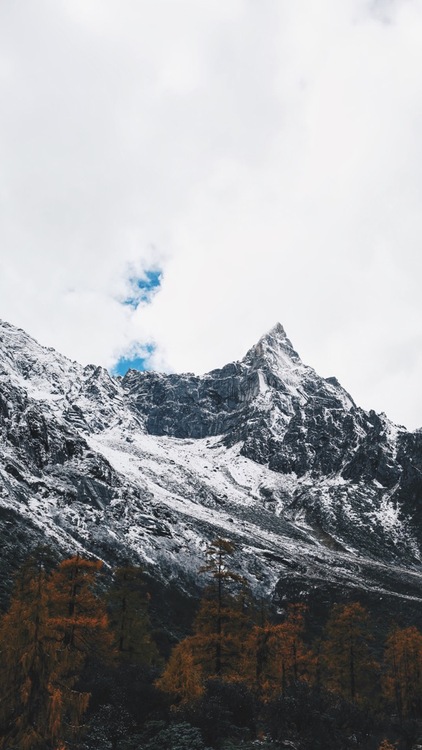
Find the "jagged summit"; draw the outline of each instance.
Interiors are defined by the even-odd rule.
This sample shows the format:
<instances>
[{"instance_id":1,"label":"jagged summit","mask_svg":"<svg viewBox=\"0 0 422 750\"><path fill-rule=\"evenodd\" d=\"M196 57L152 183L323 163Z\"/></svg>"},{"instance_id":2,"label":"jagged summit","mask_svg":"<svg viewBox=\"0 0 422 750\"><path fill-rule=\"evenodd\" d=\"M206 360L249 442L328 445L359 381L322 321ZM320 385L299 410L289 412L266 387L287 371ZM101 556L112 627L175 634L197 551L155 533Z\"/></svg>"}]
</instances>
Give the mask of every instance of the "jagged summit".
<instances>
[{"instance_id":1,"label":"jagged summit","mask_svg":"<svg viewBox=\"0 0 422 750\"><path fill-rule=\"evenodd\" d=\"M273 373L282 377L286 370L290 370L302 364L301 360L298 354L295 350L282 325L278 322L266 333L262 336L259 340L246 354L243 361L247 364L260 367L269 367Z\"/></svg>"},{"instance_id":2,"label":"jagged summit","mask_svg":"<svg viewBox=\"0 0 422 750\"><path fill-rule=\"evenodd\" d=\"M282 345L288 348L293 349L291 342L288 337L283 325L278 321L269 331L263 334L260 338L258 343L267 343L271 346L278 345Z\"/></svg>"},{"instance_id":3,"label":"jagged summit","mask_svg":"<svg viewBox=\"0 0 422 750\"><path fill-rule=\"evenodd\" d=\"M231 538L243 548L238 567L259 587L274 588L278 580L297 581L298 590L329 580L376 587L389 562L418 564L422 534L420 499L422 492L422 432L411 434L395 426L384 416L359 409L334 378L324 379L302 362L279 322L240 360L201 376L130 371L124 378L112 378L103 368L77 365L7 323L0 323L0 531L5 557L13 568L16 556L24 557L28 547L47 541L66 551L83 550L109 561L131 557L147 564L165 579L188 581L189 571L196 570L207 540L220 536Z\"/></svg>"}]
</instances>

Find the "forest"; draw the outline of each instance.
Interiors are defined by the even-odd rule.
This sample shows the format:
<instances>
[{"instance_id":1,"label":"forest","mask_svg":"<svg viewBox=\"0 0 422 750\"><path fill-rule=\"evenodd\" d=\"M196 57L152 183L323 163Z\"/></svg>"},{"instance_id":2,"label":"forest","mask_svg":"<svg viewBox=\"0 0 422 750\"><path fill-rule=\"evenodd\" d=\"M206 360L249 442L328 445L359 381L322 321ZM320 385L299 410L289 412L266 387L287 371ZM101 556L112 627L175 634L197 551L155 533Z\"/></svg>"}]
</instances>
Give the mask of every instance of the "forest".
<instances>
[{"instance_id":1,"label":"forest","mask_svg":"<svg viewBox=\"0 0 422 750\"><path fill-rule=\"evenodd\" d=\"M74 556L56 563L49 548L37 548L16 572L10 602L0 621L0 750L269 750L349 750L410 750L418 746L422 732L422 634L416 626L390 621L380 630L359 600L334 603L323 624L317 624L311 608L304 602L287 602L283 611L273 611L266 601L254 599L246 581L230 565L235 546L226 539L218 538L208 545L199 574L204 580L203 592L188 632L176 638L177 627L165 633L154 619L154 604L143 569L128 563L110 573L103 570L101 561Z\"/></svg>"}]
</instances>

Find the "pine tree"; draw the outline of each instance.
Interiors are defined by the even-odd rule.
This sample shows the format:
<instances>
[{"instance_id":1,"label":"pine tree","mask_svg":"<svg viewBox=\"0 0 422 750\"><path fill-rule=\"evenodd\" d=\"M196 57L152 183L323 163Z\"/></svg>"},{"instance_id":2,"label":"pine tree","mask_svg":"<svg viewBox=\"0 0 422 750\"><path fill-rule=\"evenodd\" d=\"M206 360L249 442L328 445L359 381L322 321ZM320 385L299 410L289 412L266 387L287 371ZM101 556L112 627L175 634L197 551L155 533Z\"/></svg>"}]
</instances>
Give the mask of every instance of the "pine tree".
<instances>
[{"instance_id":1,"label":"pine tree","mask_svg":"<svg viewBox=\"0 0 422 750\"><path fill-rule=\"evenodd\" d=\"M50 578L48 585L48 590L51 621L56 630L56 637L63 648L86 655L99 651L105 654L111 643L111 637L108 630L108 618L104 602L95 593L96 580L102 567L102 562L98 560L87 560L77 555L61 562Z\"/></svg>"},{"instance_id":2,"label":"pine tree","mask_svg":"<svg viewBox=\"0 0 422 750\"><path fill-rule=\"evenodd\" d=\"M228 559L234 552L234 545L227 540L219 538L212 542L206 551L207 562L199 571L210 575L211 581L204 591L194 623L193 634L179 643L174 649L162 676L156 683L161 690L170 694L180 702L189 702L204 695L207 678L218 678L225 681L241 679L242 650L246 635L250 625L250 597L243 578L229 568Z\"/></svg>"}]
</instances>

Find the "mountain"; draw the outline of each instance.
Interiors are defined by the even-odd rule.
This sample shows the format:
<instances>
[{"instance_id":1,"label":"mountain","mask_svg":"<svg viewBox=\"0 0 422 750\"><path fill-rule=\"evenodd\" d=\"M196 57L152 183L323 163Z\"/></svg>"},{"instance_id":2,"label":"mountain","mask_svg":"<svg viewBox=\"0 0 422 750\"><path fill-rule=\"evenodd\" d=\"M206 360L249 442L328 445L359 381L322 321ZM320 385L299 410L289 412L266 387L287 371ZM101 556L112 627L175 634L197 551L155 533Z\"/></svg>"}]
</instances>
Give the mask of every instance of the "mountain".
<instances>
[{"instance_id":1,"label":"mountain","mask_svg":"<svg viewBox=\"0 0 422 750\"><path fill-rule=\"evenodd\" d=\"M105 369L91 365L84 367L35 342L29 335L7 323L0 322L0 523L3 581L7 589L11 569L38 543L49 543L60 553L79 552L102 558L108 566L129 559L141 562L158 581L193 593L198 587L198 573L208 541L220 535L237 543L235 566L248 578L255 591L280 601L285 597L331 589L334 596L353 590L381 599L419 604L422 599L421 553L422 535L422 431L408 432L381 415L360 409L335 378L324 379L302 361L279 323L240 360L202 376L130 371L123 378L110 376Z\"/></svg>"}]
</instances>

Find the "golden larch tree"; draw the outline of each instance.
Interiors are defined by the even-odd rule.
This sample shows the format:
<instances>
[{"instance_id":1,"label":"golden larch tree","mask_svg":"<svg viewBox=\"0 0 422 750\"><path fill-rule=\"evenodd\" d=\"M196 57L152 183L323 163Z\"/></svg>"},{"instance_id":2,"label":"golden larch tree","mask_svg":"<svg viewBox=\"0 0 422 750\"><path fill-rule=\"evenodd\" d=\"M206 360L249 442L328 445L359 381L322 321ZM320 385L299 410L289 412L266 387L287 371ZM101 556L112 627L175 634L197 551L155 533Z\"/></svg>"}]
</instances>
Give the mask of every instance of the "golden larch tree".
<instances>
[{"instance_id":1,"label":"golden larch tree","mask_svg":"<svg viewBox=\"0 0 422 750\"><path fill-rule=\"evenodd\" d=\"M149 603L150 597L147 591L142 569L138 566L126 565L115 570L112 583L107 598L110 626L113 636L114 644L119 660L129 664L135 664L148 666L159 662L159 655L154 641L152 637L152 630L149 615Z\"/></svg>"},{"instance_id":2,"label":"golden larch tree","mask_svg":"<svg viewBox=\"0 0 422 750\"><path fill-rule=\"evenodd\" d=\"M368 612L359 602L348 604L334 605L326 626L320 654L323 683L329 689L354 702L361 702L367 700L373 692L377 679L378 666L371 652L370 646L373 639Z\"/></svg>"},{"instance_id":3,"label":"golden larch tree","mask_svg":"<svg viewBox=\"0 0 422 750\"><path fill-rule=\"evenodd\" d=\"M52 673L54 669L54 644L49 619L46 581L47 577L43 551L37 550L29 559L17 575L9 609L2 619L0 625L0 661L1 671L0 694L0 748L18 747L22 750L36 750L46 747L54 736L51 726L54 698L54 687L52 683Z\"/></svg>"},{"instance_id":4,"label":"golden larch tree","mask_svg":"<svg viewBox=\"0 0 422 750\"><path fill-rule=\"evenodd\" d=\"M400 718L408 717L417 718L422 717L422 634L415 626L404 628L395 628L387 638L384 656L385 671L382 683L384 697L394 706Z\"/></svg>"},{"instance_id":5,"label":"golden larch tree","mask_svg":"<svg viewBox=\"0 0 422 750\"><path fill-rule=\"evenodd\" d=\"M291 685L299 680L310 682L314 671L314 658L310 649L305 645L303 637L306 606L301 604L292 604L288 606L285 620L277 625L267 621L259 625L255 625L250 631L245 641L244 656L244 676L249 686L255 690L265 700L273 698L282 693Z\"/></svg>"}]
</instances>

